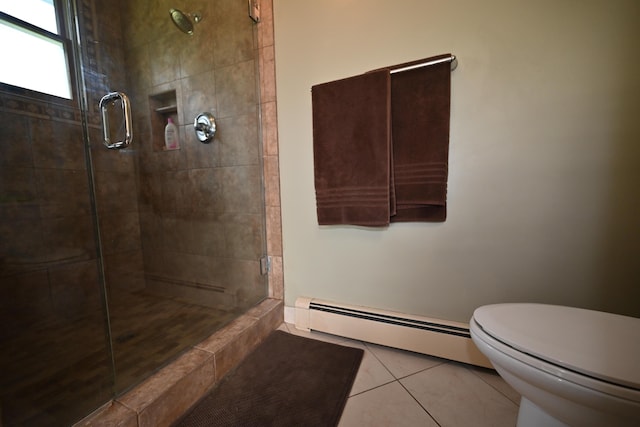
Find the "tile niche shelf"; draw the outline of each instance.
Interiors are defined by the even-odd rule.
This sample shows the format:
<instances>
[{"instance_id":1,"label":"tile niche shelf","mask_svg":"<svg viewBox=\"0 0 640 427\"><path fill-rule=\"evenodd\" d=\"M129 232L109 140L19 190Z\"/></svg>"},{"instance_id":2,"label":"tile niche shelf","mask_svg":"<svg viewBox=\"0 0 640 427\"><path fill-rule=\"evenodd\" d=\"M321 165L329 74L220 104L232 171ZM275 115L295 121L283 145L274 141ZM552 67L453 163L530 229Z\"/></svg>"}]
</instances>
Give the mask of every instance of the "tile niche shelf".
<instances>
[{"instance_id":1,"label":"tile niche shelf","mask_svg":"<svg viewBox=\"0 0 640 427\"><path fill-rule=\"evenodd\" d=\"M179 149L180 145L176 148L169 149L165 147L164 138L165 127L171 118L173 122L180 130L180 126L176 93L175 89L149 96L150 119L153 151L171 151Z\"/></svg>"}]
</instances>

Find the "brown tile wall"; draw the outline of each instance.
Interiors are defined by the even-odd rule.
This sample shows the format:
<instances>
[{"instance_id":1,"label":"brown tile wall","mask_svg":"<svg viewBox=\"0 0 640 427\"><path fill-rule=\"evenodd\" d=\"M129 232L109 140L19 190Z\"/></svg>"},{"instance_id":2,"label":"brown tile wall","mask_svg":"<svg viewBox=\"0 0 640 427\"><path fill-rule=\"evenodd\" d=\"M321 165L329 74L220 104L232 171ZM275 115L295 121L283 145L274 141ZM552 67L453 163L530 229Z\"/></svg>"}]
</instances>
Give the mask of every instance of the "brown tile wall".
<instances>
[{"instance_id":1,"label":"brown tile wall","mask_svg":"<svg viewBox=\"0 0 640 427\"><path fill-rule=\"evenodd\" d=\"M10 319L14 316L37 319L39 314L63 314L74 313L79 316L99 309L100 303L95 244L82 130L78 110L71 106L60 106L57 112L9 93L0 92L0 319ZM82 279L81 283L68 286L75 279Z\"/></svg>"},{"instance_id":2,"label":"brown tile wall","mask_svg":"<svg viewBox=\"0 0 640 427\"><path fill-rule=\"evenodd\" d=\"M55 393L62 403L55 409L73 419L111 398L112 371L109 363L104 318L100 315L102 308L102 295L94 232L94 217L91 210L89 182L85 165L85 147L79 111L72 103L50 105L22 97L11 91L0 91L0 349L0 410L2 418L20 423L48 425L56 422L44 406L51 401L50 393ZM70 384L71 372L88 381L83 396ZM79 332L78 324L94 333L88 337Z\"/></svg>"},{"instance_id":3,"label":"brown tile wall","mask_svg":"<svg viewBox=\"0 0 640 427\"><path fill-rule=\"evenodd\" d=\"M103 2L92 0L80 0L79 5L79 24L82 35L83 73L86 86L89 136L95 192L106 280L109 291L125 290L129 292L145 289L142 236L136 179L137 173L136 149L111 150L104 148L99 105L100 99L109 92L116 91L127 93L127 70L123 67L124 61L123 39L121 15L115 2ZM139 139L138 130L134 125L134 148Z\"/></svg>"},{"instance_id":4,"label":"brown tile wall","mask_svg":"<svg viewBox=\"0 0 640 427\"><path fill-rule=\"evenodd\" d=\"M248 309L267 294L267 278L260 275L259 260L267 246L263 214L262 163L260 141L260 95L256 89L259 82L258 29L248 18L246 3L233 0L204 1L192 0L176 5L169 2L125 1L120 2L121 16L144 17L123 23L123 45L127 74L134 114L134 129L139 129L137 138L140 233L147 286L170 295L197 299L218 308L239 307ZM200 112L210 112L216 117L217 135L211 144L197 142L193 128L193 120ZM197 13L203 18L195 27L193 35L182 34L171 22L168 11L171 6L178 7L186 13ZM181 146L179 150L164 150L164 125L170 116L180 130ZM176 109L165 113L155 112L156 106L176 103Z\"/></svg>"}]
</instances>

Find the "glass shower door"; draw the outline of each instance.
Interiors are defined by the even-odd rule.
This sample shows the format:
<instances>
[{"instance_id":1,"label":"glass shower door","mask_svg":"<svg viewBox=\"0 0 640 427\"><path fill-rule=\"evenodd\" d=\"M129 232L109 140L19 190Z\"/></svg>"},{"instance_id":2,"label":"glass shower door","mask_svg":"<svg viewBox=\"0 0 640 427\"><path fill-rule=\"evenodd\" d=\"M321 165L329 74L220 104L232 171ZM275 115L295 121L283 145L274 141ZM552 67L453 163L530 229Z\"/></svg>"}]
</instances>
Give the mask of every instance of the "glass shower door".
<instances>
[{"instance_id":1,"label":"glass shower door","mask_svg":"<svg viewBox=\"0 0 640 427\"><path fill-rule=\"evenodd\" d=\"M50 88L19 87L22 81L3 81L0 88L0 426L68 425L113 397L114 381L105 307L92 188L90 181L81 107L77 90L60 92L52 79ZM62 2L31 2L31 6L41 3L52 11L54 27L42 29L37 22L28 21L35 13L23 15L20 10L5 7L18 5L14 2L2 3L2 25L19 31L26 39L49 40L58 47L66 46L62 52L70 53L68 21L63 20L65 8ZM58 34L54 34L56 18L54 4L58 11ZM20 55L15 55L9 61L20 62Z\"/></svg>"},{"instance_id":2,"label":"glass shower door","mask_svg":"<svg viewBox=\"0 0 640 427\"><path fill-rule=\"evenodd\" d=\"M266 253L266 244L259 125L259 89L256 29L244 2L233 0L204 1L190 0L175 4L146 0L127 0L108 2L83 0L78 12L87 100L87 125L90 142L112 339L117 394L127 390L267 296L267 277L260 271L260 260ZM99 103L106 93L125 92L130 103L133 139L131 146L106 150ZM202 115L214 117L217 131L213 140L200 141L193 123ZM111 122L114 142L124 139L120 106L117 101ZM178 127L178 143L165 144L165 128L170 121ZM192 30L185 32L171 20L176 16Z\"/></svg>"},{"instance_id":3,"label":"glass shower door","mask_svg":"<svg viewBox=\"0 0 640 427\"><path fill-rule=\"evenodd\" d=\"M264 200L259 130L259 84L255 27L242 0L180 1L185 17L193 21L193 34L184 34L170 20L169 3L149 0L38 0L67 11L66 47L77 54L73 99L40 94L7 84L0 84L0 347L0 426L69 425L137 384L188 349L267 296L267 277L260 271L260 261L266 254ZM111 92L125 92L130 102L133 139L130 146L112 150L105 146L100 100ZM218 131L210 143L199 142L193 127L194 119L203 112L214 115ZM170 118L179 129L179 146L164 145L164 128ZM115 141L120 140L118 114L113 113L109 129ZM120 108L117 102L102 104L109 110Z\"/></svg>"},{"instance_id":4,"label":"glass shower door","mask_svg":"<svg viewBox=\"0 0 640 427\"><path fill-rule=\"evenodd\" d=\"M97 257L91 199L84 158L85 154L79 111L75 105L42 102L18 96L10 92L0 91L0 349L0 412L3 426L67 425L83 413L87 413L111 398L113 391L112 363L108 344L99 261Z\"/></svg>"}]
</instances>

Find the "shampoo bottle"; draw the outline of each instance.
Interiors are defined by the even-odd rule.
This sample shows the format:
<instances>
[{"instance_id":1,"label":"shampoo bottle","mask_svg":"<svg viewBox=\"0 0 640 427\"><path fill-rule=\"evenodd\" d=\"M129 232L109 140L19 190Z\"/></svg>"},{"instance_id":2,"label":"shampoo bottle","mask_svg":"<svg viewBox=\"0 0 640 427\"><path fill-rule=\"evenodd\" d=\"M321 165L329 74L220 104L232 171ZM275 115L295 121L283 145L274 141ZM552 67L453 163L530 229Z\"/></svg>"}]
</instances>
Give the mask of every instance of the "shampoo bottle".
<instances>
[{"instance_id":1,"label":"shampoo bottle","mask_svg":"<svg viewBox=\"0 0 640 427\"><path fill-rule=\"evenodd\" d=\"M168 118L168 122L165 128L165 148L168 150L173 150L179 148L179 136L177 126L173 122L172 118Z\"/></svg>"}]
</instances>

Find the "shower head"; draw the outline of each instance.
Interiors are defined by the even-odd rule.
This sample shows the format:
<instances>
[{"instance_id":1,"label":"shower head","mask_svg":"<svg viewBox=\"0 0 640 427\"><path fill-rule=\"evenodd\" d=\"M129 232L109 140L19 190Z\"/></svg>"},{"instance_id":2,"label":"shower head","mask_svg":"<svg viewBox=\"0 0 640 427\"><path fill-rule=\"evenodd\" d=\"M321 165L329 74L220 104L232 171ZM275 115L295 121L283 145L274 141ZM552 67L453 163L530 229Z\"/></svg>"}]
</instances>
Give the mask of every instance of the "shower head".
<instances>
[{"instance_id":1,"label":"shower head","mask_svg":"<svg viewBox=\"0 0 640 427\"><path fill-rule=\"evenodd\" d=\"M191 21L190 17L192 17L194 22L198 24L201 20L201 16L197 13L191 14L186 14L181 11L177 9L172 8L170 11L170 16L174 24L183 32L188 35L192 35L194 31L194 27Z\"/></svg>"}]
</instances>

